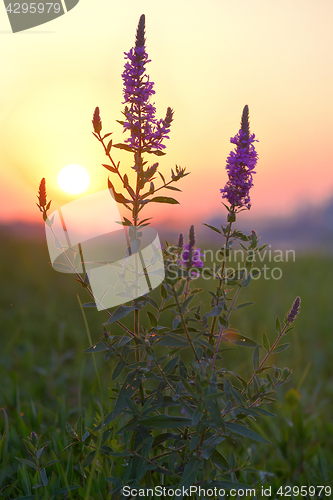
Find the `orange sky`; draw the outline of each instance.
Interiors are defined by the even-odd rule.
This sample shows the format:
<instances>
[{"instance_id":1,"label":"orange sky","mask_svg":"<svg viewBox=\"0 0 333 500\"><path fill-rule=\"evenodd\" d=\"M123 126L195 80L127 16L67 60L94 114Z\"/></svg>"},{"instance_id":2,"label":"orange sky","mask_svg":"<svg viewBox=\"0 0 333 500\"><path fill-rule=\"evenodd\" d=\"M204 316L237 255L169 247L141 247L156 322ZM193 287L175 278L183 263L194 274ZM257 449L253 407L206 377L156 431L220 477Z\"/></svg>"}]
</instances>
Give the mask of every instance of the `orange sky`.
<instances>
[{"instance_id":1,"label":"orange sky","mask_svg":"<svg viewBox=\"0 0 333 500\"><path fill-rule=\"evenodd\" d=\"M80 0L79 4L67 14L45 25L12 35L4 7L0 5L0 40L2 59L2 75L0 81L0 133L1 141L0 164L0 222L42 220L35 204L39 180L45 176L49 195L55 209L76 198L60 191L56 183L58 172L69 163L78 163L88 170L92 183L86 194L106 188L107 171L100 166L106 159L92 132L91 118L95 106L100 106L104 132L114 132L115 141L123 141L122 127L114 121L121 118L123 53L133 45L137 23L141 14L146 13L147 50L152 62L147 66L156 90L155 100L158 116L163 118L167 105L175 109L175 117L167 147L167 155L160 160L161 172L167 177L176 163L190 171L190 175L176 185L184 191L178 196L181 206L168 206L168 218L187 225L195 220L205 221L219 213L224 218L220 192L226 181L225 162L231 148L229 138L237 133L243 105L249 104L251 128L258 139L259 162L251 196L252 209L245 217L291 213L302 206L320 204L333 195L332 141L333 89L333 5L331 0L227 0L171 0L167 2L141 1ZM115 151L115 160L120 159L124 172L131 168L131 155ZM165 217L165 205L154 205L154 216Z\"/></svg>"}]
</instances>

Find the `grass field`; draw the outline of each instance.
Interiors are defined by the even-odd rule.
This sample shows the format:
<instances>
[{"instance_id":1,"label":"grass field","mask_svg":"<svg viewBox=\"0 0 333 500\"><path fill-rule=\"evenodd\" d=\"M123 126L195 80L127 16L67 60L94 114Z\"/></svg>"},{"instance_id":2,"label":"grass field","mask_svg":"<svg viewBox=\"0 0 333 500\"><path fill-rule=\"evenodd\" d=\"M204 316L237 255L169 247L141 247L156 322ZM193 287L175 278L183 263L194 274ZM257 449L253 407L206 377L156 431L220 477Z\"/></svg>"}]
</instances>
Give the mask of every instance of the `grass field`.
<instances>
[{"instance_id":1,"label":"grass field","mask_svg":"<svg viewBox=\"0 0 333 500\"><path fill-rule=\"evenodd\" d=\"M62 451L73 440L66 430L66 421L74 426L81 414L85 428L92 427L96 414L109 411L108 400L113 362L104 363L103 354L94 356L100 379L99 385L92 356L82 353L90 344L76 294L84 302L90 300L72 275L57 274L48 263L47 249L44 242L23 241L2 234L0 248L1 283L0 292L0 377L1 382L0 403L0 498L63 498L103 499L107 497L108 485L101 480L103 474L109 474L113 463L95 464L93 469L82 462L82 449L72 448ZM286 341L291 341L291 347L272 360L280 367L288 366L293 372L291 381L279 390L277 400L269 409L278 417L253 423L272 441L272 446L249 442L246 447L235 449L234 454L251 456L253 466L261 471L261 476L247 475L250 484L262 480L276 487L287 484L300 486L333 485L333 405L332 272L332 258L323 256L301 255L294 262L278 263L284 273L280 280L258 280L242 292L240 302L254 301L255 305L241 310L230 322L243 334L261 343L263 332L274 341L276 314L283 320L297 294L303 299L301 313ZM42 441L50 441L42 457L42 462L59 461L48 467L49 483L47 493L33 487L37 482L37 472L15 458L30 459L23 440L32 432L42 435ZM242 347L227 354L226 365L251 374L251 352ZM103 313L87 308L86 313L93 344L102 334ZM65 493L71 484L77 485L76 491ZM206 281L199 284L206 287L211 283ZM207 295L201 294L203 306Z\"/></svg>"}]
</instances>

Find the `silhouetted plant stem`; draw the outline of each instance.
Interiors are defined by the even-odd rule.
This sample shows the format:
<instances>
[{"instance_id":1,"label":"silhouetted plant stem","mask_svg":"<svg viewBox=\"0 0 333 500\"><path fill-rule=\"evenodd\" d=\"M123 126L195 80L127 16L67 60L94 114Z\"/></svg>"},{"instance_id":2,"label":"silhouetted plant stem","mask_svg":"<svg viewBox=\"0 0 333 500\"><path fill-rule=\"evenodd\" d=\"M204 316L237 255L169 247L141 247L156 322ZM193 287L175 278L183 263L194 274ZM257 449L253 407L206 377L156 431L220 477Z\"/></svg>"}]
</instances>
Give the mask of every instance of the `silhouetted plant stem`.
<instances>
[{"instance_id":1,"label":"silhouetted plant stem","mask_svg":"<svg viewBox=\"0 0 333 500\"><path fill-rule=\"evenodd\" d=\"M224 257L222 262L219 281L218 289L220 294L223 281L223 276L225 269L228 247L231 235L231 231L233 222L234 222L233 217L232 219L228 224L228 229L227 234L225 237L224 253ZM216 315L213 319L211 327L210 334L209 342L212 346L214 343L214 331L216 324L217 319ZM236 218L236 215L233 207L232 209L232 213ZM219 298L218 296L216 305L219 305Z\"/></svg>"},{"instance_id":2,"label":"silhouetted plant stem","mask_svg":"<svg viewBox=\"0 0 333 500\"><path fill-rule=\"evenodd\" d=\"M176 303L179 314L183 327L186 336L192 350L195 356L197 362L200 363L200 361L197 354L195 349L191 338L189 334L184 316L181 306L179 302L177 293L174 286L172 286L173 293Z\"/></svg>"},{"instance_id":3,"label":"silhouetted plant stem","mask_svg":"<svg viewBox=\"0 0 333 500\"><path fill-rule=\"evenodd\" d=\"M231 304L226 315L225 320L227 322L232 311L235 303L241 290L241 287L245 277L245 272L244 275L240 283L239 287L235 293ZM217 343L215 349L211 368L213 371L218 352L219 346L222 339L223 333L225 329L225 325L221 325L221 326Z\"/></svg>"}]
</instances>

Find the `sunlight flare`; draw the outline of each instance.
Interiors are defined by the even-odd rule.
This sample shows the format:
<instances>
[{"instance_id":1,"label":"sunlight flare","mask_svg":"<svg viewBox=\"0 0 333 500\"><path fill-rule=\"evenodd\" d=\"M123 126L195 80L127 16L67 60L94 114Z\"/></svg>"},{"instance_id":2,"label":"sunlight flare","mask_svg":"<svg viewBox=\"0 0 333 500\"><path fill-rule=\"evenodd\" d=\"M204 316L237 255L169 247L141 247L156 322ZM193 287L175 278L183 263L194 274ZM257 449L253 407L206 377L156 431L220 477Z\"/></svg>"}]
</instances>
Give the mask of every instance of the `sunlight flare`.
<instances>
[{"instance_id":1,"label":"sunlight flare","mask_svg":"<svg viewBox=\"0 0 333 500\"><path fill-rule=\"evenodd\" d=\"M59 187L67 193L76 194L80 193L84 191L88 188L90 182L90 178L88 173L86 169L79 165L71 164L66 166L59 172L57 180Z\"/></svg>"}]
</instances>

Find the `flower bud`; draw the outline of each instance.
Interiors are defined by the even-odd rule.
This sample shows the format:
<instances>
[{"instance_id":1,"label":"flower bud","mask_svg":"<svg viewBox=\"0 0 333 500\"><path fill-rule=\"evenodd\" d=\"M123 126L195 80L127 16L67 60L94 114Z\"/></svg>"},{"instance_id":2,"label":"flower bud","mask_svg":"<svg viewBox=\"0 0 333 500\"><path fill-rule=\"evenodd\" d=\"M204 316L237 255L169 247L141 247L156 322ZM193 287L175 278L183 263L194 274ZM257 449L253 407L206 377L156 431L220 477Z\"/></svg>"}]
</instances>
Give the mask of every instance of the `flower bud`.
<instances>
[{"instance_id":1,"label":"flower bud","mask_svg":"<svg viewBox=\"0 0 333 500\"><path fill-rule=\"evenodd\" d=\"M301 300L299 296L298 296L293 303L286 320L286 324L290 324L295 320L298 315L300 311Z\"/></svg>"},{"instance_id":2,"label":"flower bud","mask_svg":"<svg viewBox=\"0 0 333 500\"><path fill-rule=\"evenodd\" d=\"M93 115L93 119L92 121L94 130L96 134L99 134L101 132L102 128L102 123L100 117L100 112L99 107L96 107Z\"/></svg>"},{"instance_id":3,"label":"flower bud","mask_svg":"<svg viewBox=\"0 0 333 500\"><path fill-rule=\"evenodd\" d=\"M43 208L44 207L45 207L47 203L46 190L46 185L45 178L42 178L42 179L39 186L39 191L38 196L39 206Z\"/></svg>"}]
</instances>

